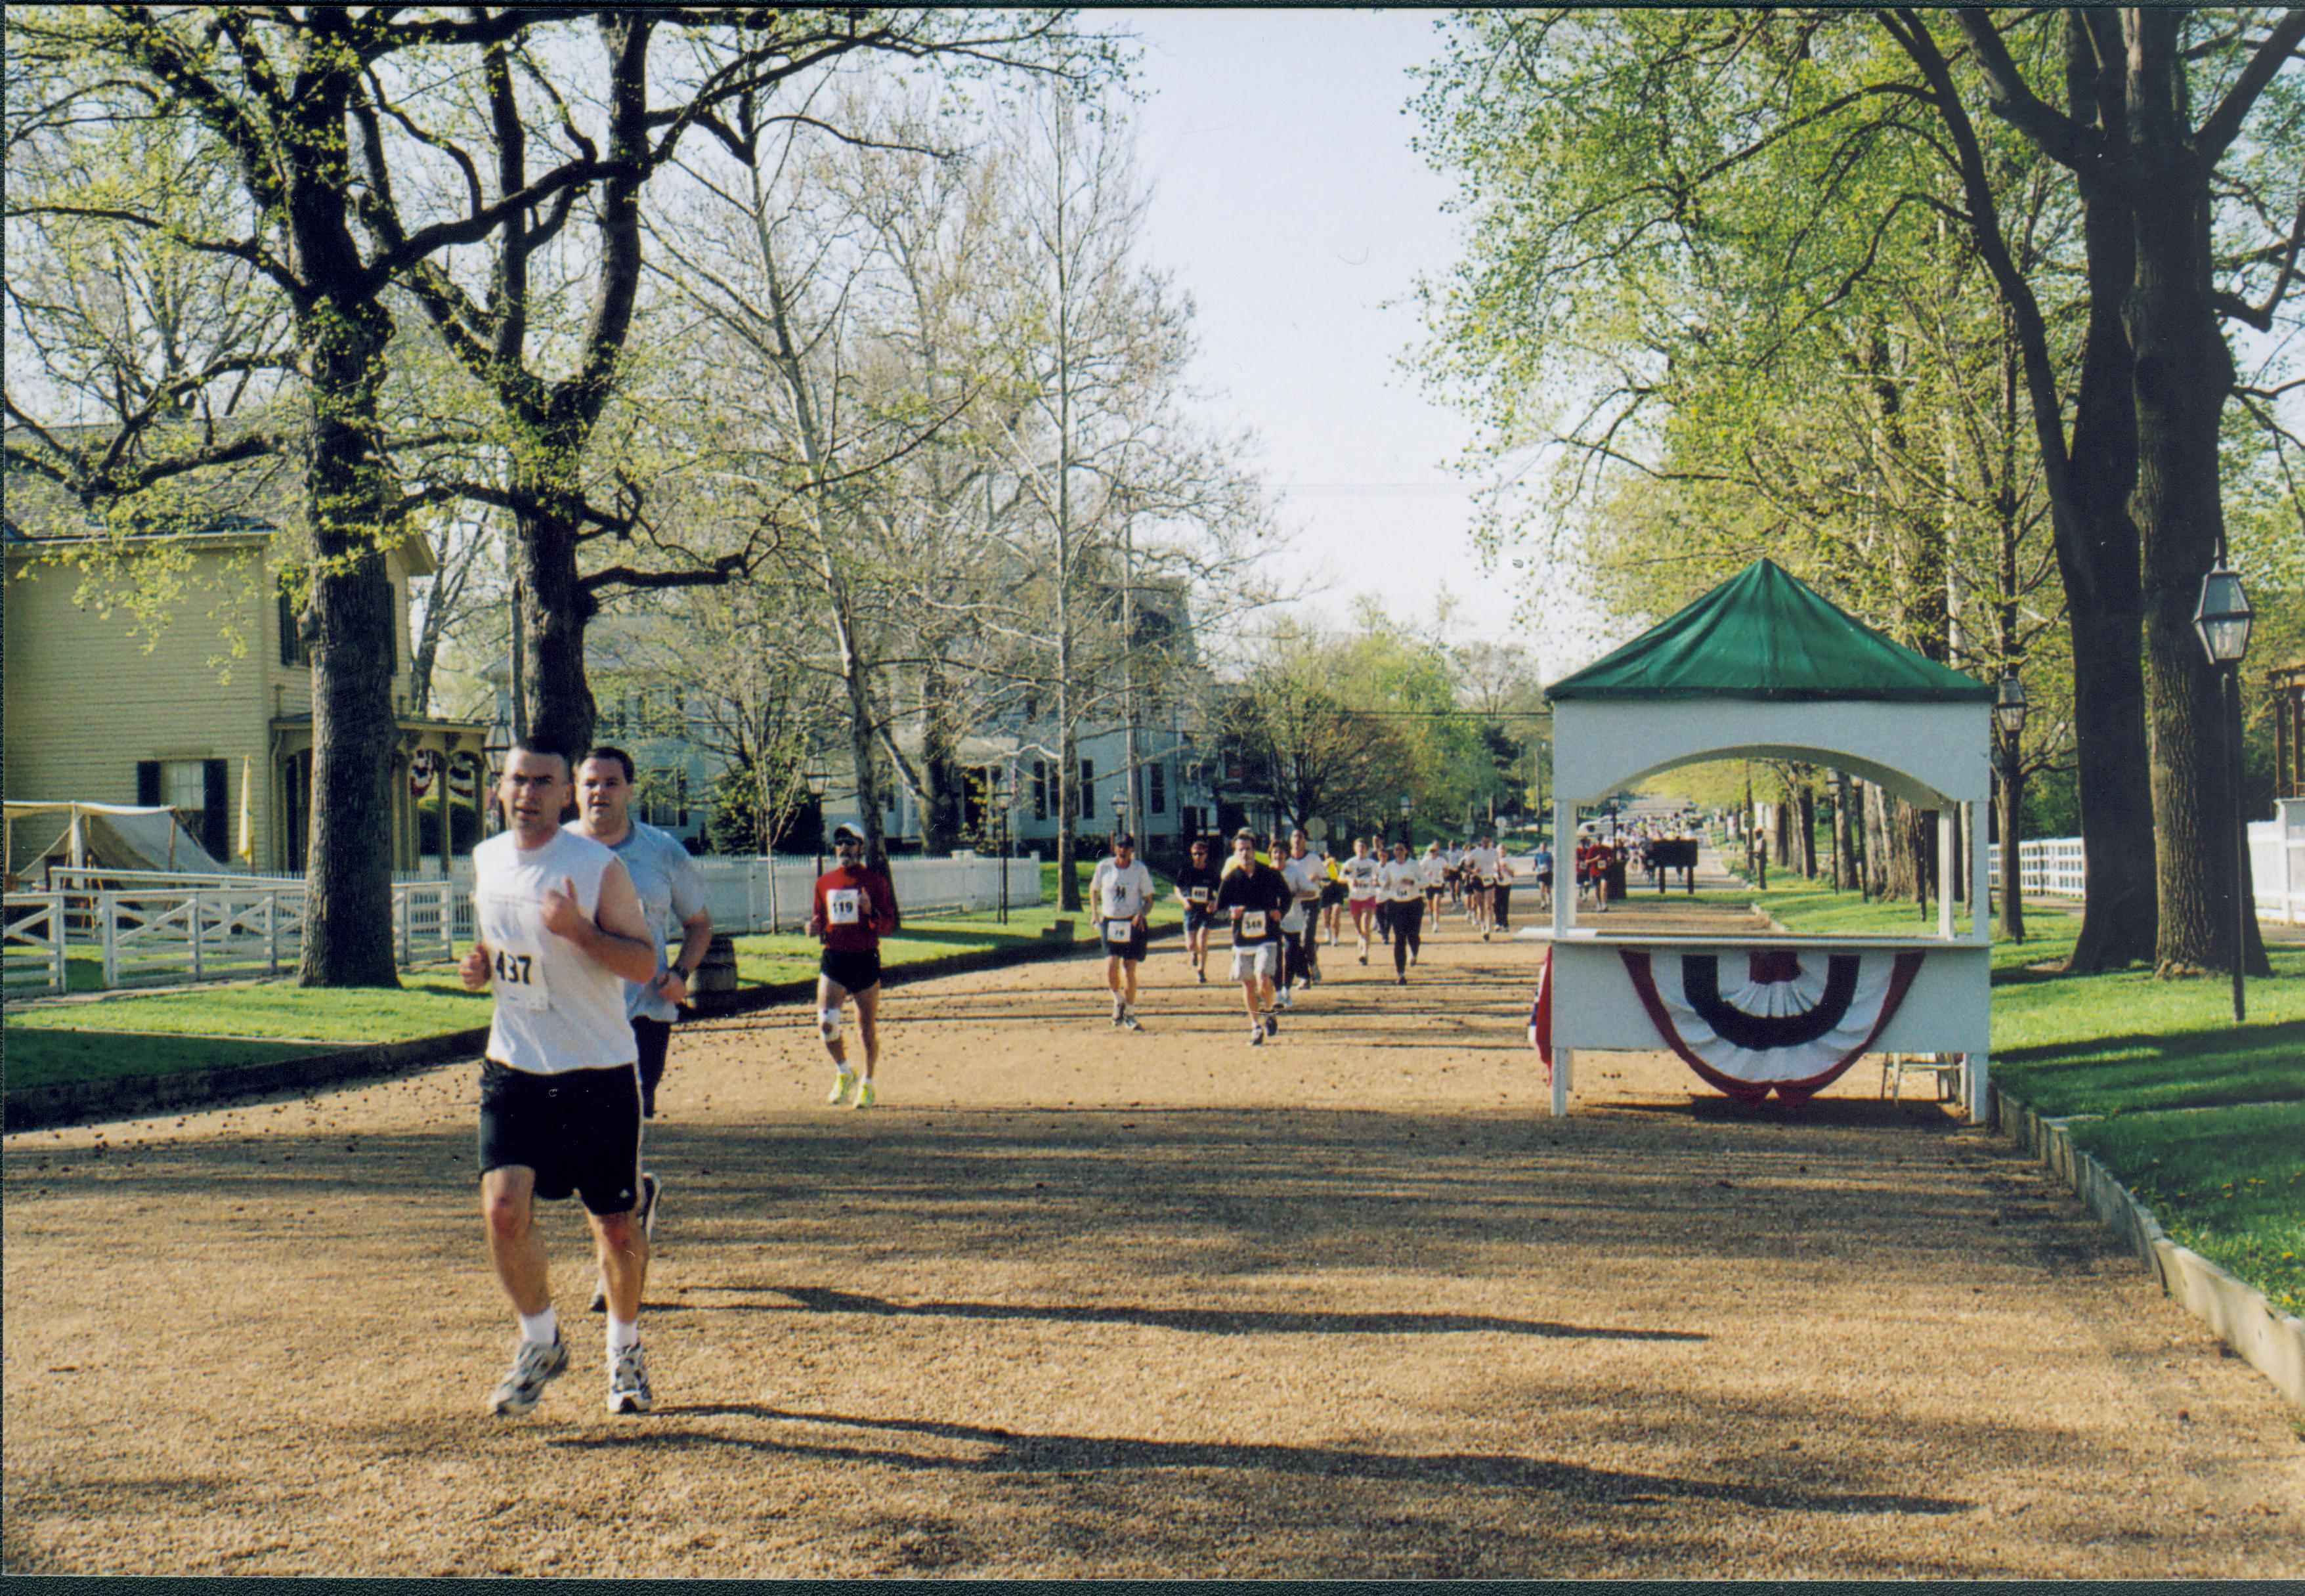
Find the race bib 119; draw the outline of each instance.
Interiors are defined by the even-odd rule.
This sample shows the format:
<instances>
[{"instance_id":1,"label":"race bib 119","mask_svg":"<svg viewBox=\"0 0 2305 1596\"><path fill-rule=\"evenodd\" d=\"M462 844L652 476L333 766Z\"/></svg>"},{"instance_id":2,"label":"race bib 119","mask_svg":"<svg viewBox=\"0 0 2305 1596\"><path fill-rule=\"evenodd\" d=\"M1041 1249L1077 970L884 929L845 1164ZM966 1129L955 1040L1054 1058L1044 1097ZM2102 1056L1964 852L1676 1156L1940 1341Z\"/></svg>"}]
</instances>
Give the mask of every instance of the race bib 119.
<instances>
[{"instance_id":1,"label":"race bib 119","mask_svg":"<svg viewBox=\"0 0 2305 1596\"><path fill-rule=\"evenodd\" d=\"M860 923L862 893L858 888L834 889L827 894L827 923L838 926L852 926Z\"/></svg>"}]
</instances>

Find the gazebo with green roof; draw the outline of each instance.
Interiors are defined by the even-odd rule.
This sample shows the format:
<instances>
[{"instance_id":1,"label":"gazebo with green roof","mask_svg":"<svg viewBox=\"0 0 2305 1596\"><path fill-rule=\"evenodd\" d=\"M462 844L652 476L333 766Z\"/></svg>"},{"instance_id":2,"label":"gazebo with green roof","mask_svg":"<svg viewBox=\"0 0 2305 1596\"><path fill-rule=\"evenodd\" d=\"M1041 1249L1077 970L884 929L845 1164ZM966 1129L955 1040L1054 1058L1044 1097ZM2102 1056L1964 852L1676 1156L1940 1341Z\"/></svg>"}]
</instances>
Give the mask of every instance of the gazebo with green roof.
<instances>
[{"instance_id":1,"label":"gazebo with green roof","mask_svg":"<svg viewBox=\"0 0 2305 1596\"><path fill-rule=\"evenodd\" d=\"M1992 687L1896 643L1850 616L1765 557L1642 635L1552 685L1556 847L1573 845L1576 810L1652 775L1700 760L1778 759L1845 770L1958 823L1966 816L1973 839L1989 798ZM1970 1115L1981 1119L1986 1105L1985 983L1989 972L1986 850L1972 845L1969 859L1970 927L1956 933L1950 894L1942 898L1935 937L1813 939L1878 950L1927 949L1923 977L1879 1041L1877 1050L1964 1054ZM1569 1048L1655 1045L1615 965L1614 949L1629 939L1578 926L1574 891L1556 894L1548 940L1553 944L1553 1042L1564 1051L1554 1076L1554 1112L1566 1112ZM1953 823L1938 828L1940 879L1953 879ZM1649 935L1637 938L1645 947L1688 941ZM1744 944L1711 937L1706 944L1726 948ZM1810 939L1774 938L1768 947Z\"/></svg>"}]
</instances>

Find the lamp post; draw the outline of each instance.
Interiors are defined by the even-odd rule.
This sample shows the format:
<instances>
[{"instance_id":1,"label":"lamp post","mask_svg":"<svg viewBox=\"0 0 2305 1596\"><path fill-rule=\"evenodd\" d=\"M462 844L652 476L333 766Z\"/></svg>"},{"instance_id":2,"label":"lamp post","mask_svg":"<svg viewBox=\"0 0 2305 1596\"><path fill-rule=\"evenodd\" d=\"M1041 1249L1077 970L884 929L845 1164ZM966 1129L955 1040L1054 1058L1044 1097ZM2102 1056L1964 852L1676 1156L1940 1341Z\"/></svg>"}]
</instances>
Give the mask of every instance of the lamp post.
<instances>
[{"instance_id":1,"label":"lamp post","mask_svg":"<svg viewBox=\"0 0 2305 1596\"><path fill-rule=\"evenodd\" d=\"M825 821L823 802L829 783L829 774L819 765L812 761L805 768L804 777L816 810L817 828L815 862L817 877L824 875L824 852Z\"/></svg>"},{"instance_id":2,"label":"lamp post","mask_svg":"<svg viewBox=\"0 0 2305 1596\"><path fill-rule=\"evenodd\" d=\"M2002 868L2002 928L2004 935L2020 944L2026 938L2023 917L2019 826L2021 805L2020 777L2020 741L2029 709L2025 687L2012 668L2007 670L1996 687L1994 717L1998 730L2003 802L2001 821Z\"/></svg>"},{"instance_id":3,"label":"lamp post","mask_svg":"<svg viewBox=\"0 0 2305 1596\"><path fill-rule=\"evenodd\" d=\"M1410 832L1410 822L1413 811L1413 794L1405 793L1401 795L1399 805L1403 826L1403 842L1414 849L1413 836Z\"/></svg>"},{"instance_id":4,"label":"lamp post","mask_svg":"<svg viewBox=\"0 0 2305 1596\"><path fill-rule=\"evenodd\" d=\"M2194 624L2210 662L2222 671L2231 707L2225 717L2231 750L2228 765L2231 785L2228 808L2235 839L2231 893L2233 898L2232 994L2233 1018L2237 1024L2245 1019L2243 970L2250 904L2244 887L2248 875L2246 817L2241 805L2242 755L2238 668L2248 647L2253 614L2239 575L2227 565L2222 553L2204 579Z\"/></svg>"},{"instance_id":5,"label":"lamp post","mask_svg":"<svg viewBox=\"0 0 2305 1596\"><path fill-rule=\"evenodd\" d=\"M999 864L1000 886L999 923L1007 925L1009 915L1009 883L1010 810L1015 774L1008 767L999 767L991 778L990 802L998 809L1000 825Z\"/></svg>"}]
</instances>

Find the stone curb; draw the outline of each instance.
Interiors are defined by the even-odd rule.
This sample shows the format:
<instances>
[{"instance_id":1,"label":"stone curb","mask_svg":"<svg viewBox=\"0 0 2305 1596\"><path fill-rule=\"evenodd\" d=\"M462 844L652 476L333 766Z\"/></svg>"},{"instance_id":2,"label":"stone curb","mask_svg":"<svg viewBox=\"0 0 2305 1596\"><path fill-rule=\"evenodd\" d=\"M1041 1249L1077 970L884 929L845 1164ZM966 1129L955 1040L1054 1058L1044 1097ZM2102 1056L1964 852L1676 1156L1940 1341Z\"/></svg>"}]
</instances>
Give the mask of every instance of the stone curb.
<instances>
[{"instance_id":1,"label":"stone curb","mask_svg":"<svg viewBox=\"0 0 2305 1596\"><path fill-rule=\"evenodd\" d=\"M2305 1320L2281 1312L2258 1290L2198 1253L2169 1238L2148 1210L2091 1155L2074 1147L2066 1126L2090 1115L2049 1119L1994 1087L1995 1125L2063 1180L2155 1275L2165 1293L2208 1325L2228 1348L2268 1378L2293 1406L2305 1410Z\"/></svg>"},{"instance_id":2,"label":"stone curb","mask_svg":"<svg viewBox=\"0 0 2305 1596\"><path fill-rule=\"evenodd\" d=\"M364 1078L389 1077L478 1055L488 1040L487 1026L397 1042L327 1051L298 1057L174 1074L126 1077L9 1090L4 1097L4 1131L10 1133L98 1120L127 1118L275 1092L319 1090ZM1094 938L964 954L890 969L883 978L886 985L1081 955L1101 947ZM743 987L727 1001L694 1011L698 1022L751 1013L782 1003L812 998L816 987L812 978ZM1152 928L1151 940L1181 932L1180 925Z\"/></svg>"}]
</instances>

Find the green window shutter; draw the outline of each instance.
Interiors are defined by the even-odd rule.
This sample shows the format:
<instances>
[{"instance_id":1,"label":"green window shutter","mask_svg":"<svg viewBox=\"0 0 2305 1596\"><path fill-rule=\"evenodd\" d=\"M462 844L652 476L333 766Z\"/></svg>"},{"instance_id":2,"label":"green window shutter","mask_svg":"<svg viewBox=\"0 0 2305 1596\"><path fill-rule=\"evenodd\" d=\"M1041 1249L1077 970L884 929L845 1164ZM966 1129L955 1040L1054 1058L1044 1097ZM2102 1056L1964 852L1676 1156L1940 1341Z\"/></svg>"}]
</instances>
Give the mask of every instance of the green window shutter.
<instances>
[{"instance_id":1,"label":"green window shutter","mask_svg":"<svg viewBox=\"0 0 2305 1596\"><path fill-rule=\"evenodd\" d=\"M211 856L222 862L227 858L229 831L227 807L227 761L222 759L209 759L203 761L203 786L202 845Z\"/></svg>"}]
</instances>

